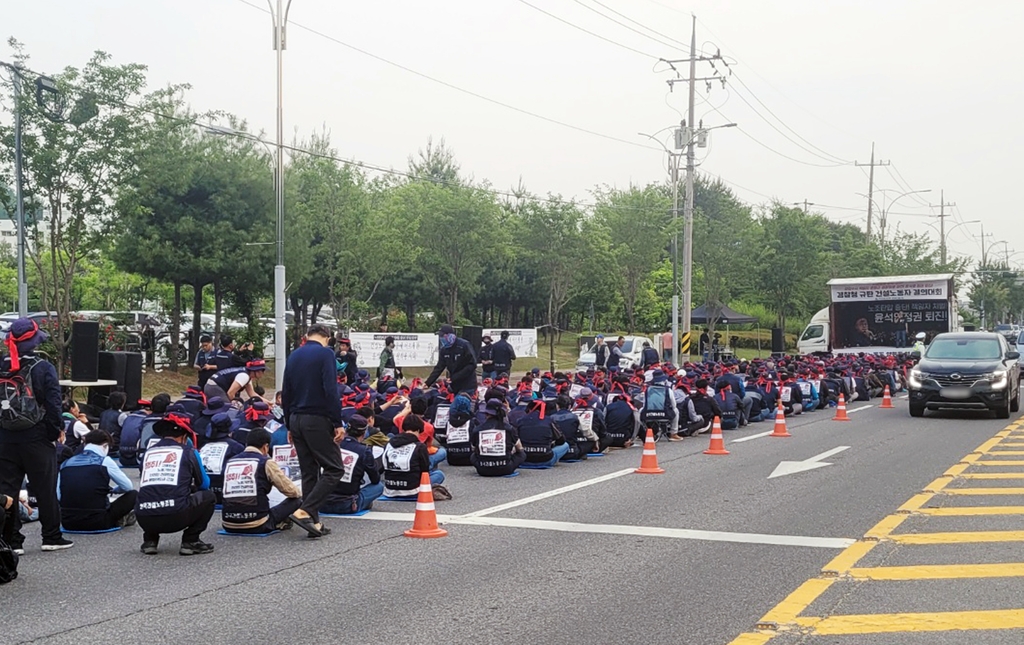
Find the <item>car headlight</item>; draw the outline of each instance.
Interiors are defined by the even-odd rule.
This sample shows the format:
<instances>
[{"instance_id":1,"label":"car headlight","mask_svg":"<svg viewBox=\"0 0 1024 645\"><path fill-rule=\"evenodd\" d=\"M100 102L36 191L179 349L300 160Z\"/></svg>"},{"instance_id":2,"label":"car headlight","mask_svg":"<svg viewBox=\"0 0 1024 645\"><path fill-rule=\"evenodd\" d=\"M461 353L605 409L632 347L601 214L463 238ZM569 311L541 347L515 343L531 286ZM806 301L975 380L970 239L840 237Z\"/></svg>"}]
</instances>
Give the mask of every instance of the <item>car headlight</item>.
<instances>
[{"instance_id":1,"label":"car headlight","mask_svg":"<svg viewBox=\"0 0 1024 645\"><path fill-rule=\"evenodd\" d=\"M1008 372L1005 370L999 370L988 375L992 389L997 390L1003 389L1007 386L1008 380Z\"/></svg>"},{"instance_id":2,"label":"car headlight","mask_svg":"<svg viewBox=\"0 0 1024 645\"><path fill-rule=\"evenodd\" d=\"M909 374L909 384L911 387L918 388L922 387L922 382L923 374L921 370L917 369L912 369Z\"/></svg>"}]
</instances>

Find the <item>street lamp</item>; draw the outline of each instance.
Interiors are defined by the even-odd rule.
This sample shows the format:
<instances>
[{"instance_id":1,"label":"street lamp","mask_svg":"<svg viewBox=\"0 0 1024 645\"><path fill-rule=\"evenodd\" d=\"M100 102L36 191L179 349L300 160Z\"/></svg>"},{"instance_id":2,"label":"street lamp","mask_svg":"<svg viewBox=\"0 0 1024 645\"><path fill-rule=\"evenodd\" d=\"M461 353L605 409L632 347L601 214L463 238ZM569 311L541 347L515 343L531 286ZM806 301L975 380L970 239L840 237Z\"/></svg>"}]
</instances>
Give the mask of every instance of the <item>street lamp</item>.
<instances>
[{"instance_id":1,"label":"street lamp","mask_svg":"<svg viewBox=\"0 0 1024 645\"><path fill-rule=\"evenodd\" d=\"M879 228L880 232L880 246L883 258L885 249L885 233L887 221L887 216L895 204L898 200L909 195L932 192L931 188L930 189L914 190L902 193L890 201L888 207L880 209L881 213L880 224ZM884 194L885 190L879 190ZM860 195L861 193L856 193Z\"/></svg>"},{"instance_id":2,"label":"street lamp","mask_svg":"<svg viewBox=\"0 0 1024 645\"><path fill-rule=\"evenodd\" d=\"M934 224L927 222L924 223L940 234L940 247L941 257L944 259L947 255L946 251L948 246L947 242L949 234L954 230L962 226L975 223L980 223L982 220L971 220L958 223L951 227L943 234L939 227Z\"/></svg>"},{"instance_id":3,"label":"street lamp","mask_svg":"<svg viewBox=\"0 0 1024 645\"><path fill-rule=\"evenodd\" d=\"M286 275L284 260L284 195L283 182L284 176L283 135L283 52L286 47L286 28L291 0L285 6L282 0L276 0L276 12L271 5L271 15L273 23L273 46L276 53L277 79L277 145L276 168L277 248L277 264L275 268L274 298L275 304L275 386L280 391L283 387L286 353L286 305L285 301Z\"/></svg>"}]
</instances>

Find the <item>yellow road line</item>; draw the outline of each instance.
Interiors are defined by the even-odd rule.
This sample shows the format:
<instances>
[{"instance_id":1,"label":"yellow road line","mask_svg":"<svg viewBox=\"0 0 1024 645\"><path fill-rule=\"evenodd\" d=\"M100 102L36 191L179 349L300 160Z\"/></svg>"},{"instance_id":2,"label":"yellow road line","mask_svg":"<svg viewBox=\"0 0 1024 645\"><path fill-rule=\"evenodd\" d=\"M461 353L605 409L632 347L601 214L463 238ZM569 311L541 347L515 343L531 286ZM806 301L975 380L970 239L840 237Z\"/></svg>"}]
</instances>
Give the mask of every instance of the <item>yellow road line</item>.
<instances>
[{"instance_id":1,"label":"yellow road line","mask_svg":"<svg viewBox=\"0 0 1024 645\"><path fill-rule=\"evenodd\" d=\"M782 625L792 623L802 611L812 603L835 582L837 578L811 578L804 582L785 599L777 605L764 616L759 623Z\"/></svg>"},{"instance_id":2,"label":"yellow road line","mask_svg":"<svg viewBox=\"0 0 1024 645\"><path fill-rule=\"evenodd\" d=\"M978 488L949 488L942 491L943 495L966 495L970 496L985 495L1024 495L1024 488L1018 487L982 487Z\"/></svg>"},{"instance_id":3,"label":"yellow road line","mask_svg":"<svg viewBox=\"0 0 1024 645\"><path fill-rule=\"evenodd\" d=\"M1024 456L1024 451L1018 450L989 450L985 455L990 457L997 455L1020 456Z\"/></svg>"},{"instance_id":4,"label":"yellow road line","mask_svg":"<svg viewBox=\"0 0 1024 645\"><path fill-rule=\"evenodd\" d=\"M1002 564L944 565L928 565L852 568L848 573L852 578L879 581L900 581L934 579L990 578L1007 577L1019 577L1024 576L1024 563L1006 563Z\"/></svg>"},{"instance_id":5,"label":"yellow road line","mask_svg":"<svg viewBox=\"0 0 1024 645\"><path fill-rule=\"evenodd\" d=\"M990 480L1011 479L1024 479L1024 473L1016 473L1001 472L997 473L967 473L959 475L961 477L965 479Z\"/></svg>"},{"instance_id":6,"label":"yellow road line","mask_svg":"<svg viewBox=\"0 0 1024 645\"><path fill-rule=\"evenodd\" d=\"M777 635L773 633L768 633L751 632L742 634L728 644L731 645L764 645Z\"/></svg>"},{"instance_id":7,"label":"yellow road line","mask_svg":"<svg viewBox=\"0 0 1024 645\"><path fill-rule=\"evenodd\" d=\"M864 535L868 538L882 538L886 537L901 524L902 524L909 515L889 515L877 524Z\"/></svg>"},{"instance_id":8,"label":"yellow road line","mask_svg":"<svg viewBox=\"0 0 1024 645\"><path fill-rule=\"evenodd\" d=\"M830 572L843 573L847 571L860 560L872 549L878 544L878 542L868 541L859 541L850 546L838 555L823 568L823 571Z\"/></svg>"},{"instance_id":9,"label":"yellow road line","mask_svg":"<svg viewBox=\"0 0 1024 645\"><path fill-rule=\"evenodd\" d=\"M997 445L997 447L1024 447L1024 442L1004 441Z\"/></svg>"},{"instance_id":10,"label":"yellow road line","mask_svg":"<svg viewBox=\"0 0 1024 645\"><path fill-rule=\"evenodd\" d=\"M1019 609L948 612L888 614L841 615L824 618L805 617L797 619L796 625L811 628L814 634L823 635L840 635L901 632L921 632L971 630L1024 629L1024 610Z\"/></svg>"},{"instance_id":11,"label":"yellow road line","mask_svg":"<svg viewBox=\"0 0 1024 645\"><path fill-rule=\"evenodd\" d=\"M1009 542L1024 541L1024 531L986 531L984 532L949 532L935 533L901 534L890 535L889 539L900 544L919 545L948 544L994 542Z\"/></svg>"},{"instance_id":12,"label":"yellow road line","mask_svg":"<svg viewBox=\"0 0 1024 645\"><path fill-rule=\"evenodd\" d=\"M898 510L906 512L911 511L916 511L921 508L927 503L933 499L934 495L933 493L920 493L913 497L901 506Z\"/></svg>"},{"instance_id":13,"label":"yellow road line","mask_svg":"<svg viewBox=\"0 0 1024 645\"><path fill-rule=\"evenodd\" d=\"M966 516L1007 515L1019 515L1024 514L1024 506L1000 506L978 507L955 507L925 508L921 508L916 512L920 514L943 517Z\"/></svg>"},{"instance_id":14,"label":"yellow road line","mask_svg":"<svg viewBox=\"0 0 1024 645\"><path fill-rule=\"evenodd\" d=\"M979 466L1024 466L1024 460L997 460L993 461L974 461L973 464Z\"/></svg>"}]
</instances>

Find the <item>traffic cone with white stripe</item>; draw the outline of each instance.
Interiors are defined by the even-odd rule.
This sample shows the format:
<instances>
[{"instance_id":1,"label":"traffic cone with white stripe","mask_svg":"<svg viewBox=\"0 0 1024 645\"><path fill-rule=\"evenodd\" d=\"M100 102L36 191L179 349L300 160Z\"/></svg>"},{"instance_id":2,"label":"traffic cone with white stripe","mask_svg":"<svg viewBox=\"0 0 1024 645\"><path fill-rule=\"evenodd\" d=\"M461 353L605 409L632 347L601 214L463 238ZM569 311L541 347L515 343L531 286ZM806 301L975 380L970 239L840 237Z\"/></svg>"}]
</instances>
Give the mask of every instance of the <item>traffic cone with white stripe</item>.
<instances>
[{"instance_id":1,"label":"traffic cone with white stripe","mask_svg":"<svg viewBox=\"0 0 1024 645\"><path fill-rule=\"evenodd\" d=\"M416 505L413 528L404 532L405 537L420 538L438 538L447 536L448 532L438 526L435 509L432 488L428 472L422 472Z\"/></svg>"},{"instance_id":2,"label":"traffic cone with white stripe","mask_svg":"<svg viewBox=\"0 0 1024 645\"><path fill-rule=\"evenodd\" d=\"M792 435L788 433L785 418L784 408L782 402L779 400L774 428L770 437L791 437Z\"/></svg>"},{"instance_id":3,"label":"traffic cone with white stripe","mask_svg":"<svg viewBox=\"0 0 1024 645\"><path fill-rule=\"evenodd\" d=\"M841 392L839 396L838 404L836 414L832 420L835 421L850 421L846 407L844 394Z\"/></svg>"},{"instance_id":4,"label":"traffic cone with white stripe","mask_svg":"<svg viewBox=\"0 0 1024 645\"><path fill-rule=\"evenodd\" d=\"M883 396L883 400L879 408L882 409L892 409L895 407L893 404L889 387L890 386L886 385L884 391Z\"/></svg>"},{"instance_id":5,"label":"traffic cone with white stripe","mask_svg":"<svg viewBox=\"0 0 1024 645\"><path fill-rule=\"evenodd\" d=\"M723 435L719 417L715 416L713 423L710 440L710 444L708 449L703 452L707 455L729 455L730 453L725 448Z\"/></svg>"},{"instance_id":6,"label":"traffic cone with white stripe","mask_svg":"<svg viewBox=\"0 0 1024 645\"><path fill-rule=\"evenodd\" d=\"M652 429L648 427L644 445L640 468L633 471L638 474L662 474L666 471L658 466L655 447L655 443Z\"/></svg>"}]
</instances>

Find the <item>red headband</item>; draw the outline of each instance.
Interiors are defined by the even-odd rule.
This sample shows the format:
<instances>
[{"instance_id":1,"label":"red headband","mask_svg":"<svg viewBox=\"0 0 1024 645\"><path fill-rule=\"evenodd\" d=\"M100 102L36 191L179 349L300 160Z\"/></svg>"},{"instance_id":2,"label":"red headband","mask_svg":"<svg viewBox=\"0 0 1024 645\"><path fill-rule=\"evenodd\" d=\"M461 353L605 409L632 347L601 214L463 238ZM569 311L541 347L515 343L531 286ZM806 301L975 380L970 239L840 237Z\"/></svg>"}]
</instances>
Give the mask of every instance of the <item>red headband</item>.
<instances>
[{"instance_id":1,"label":"red headband","mask_svg":"<svg viewBox=\"0 0 1024 645\"><path fill-rule=\"evenodd\" d=\"M31 320L32 325L32 329L19 336L15 336L13 332L9 332L5 341L10 354L11 368L12 372L16 372L20 370L20 359L17 347L17 343L29 340L38 332L38 324L33 320Z\"/></svg>"}]
</instances>

